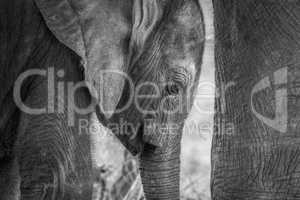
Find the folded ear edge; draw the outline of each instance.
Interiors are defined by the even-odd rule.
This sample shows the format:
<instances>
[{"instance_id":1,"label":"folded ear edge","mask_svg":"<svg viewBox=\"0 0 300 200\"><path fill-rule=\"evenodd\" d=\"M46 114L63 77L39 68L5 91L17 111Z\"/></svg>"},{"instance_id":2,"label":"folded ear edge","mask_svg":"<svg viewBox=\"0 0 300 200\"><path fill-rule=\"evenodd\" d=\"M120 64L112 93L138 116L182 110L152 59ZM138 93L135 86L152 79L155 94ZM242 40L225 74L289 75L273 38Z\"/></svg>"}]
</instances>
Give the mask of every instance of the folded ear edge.
<instances>
[{"instance_id":1,"label":"folded ear edge","mask_svg":"<svg viewBox=\"0 0 300 200\"><path fill-rule=\"evenodd\" d=\"M83 60L84 67L86 62L86 50L83 37L83 33L79 17L67 0L56 0L52 1L38 0L34 0L41 13L44 19L46 24L49 29L60 42L65 45L80 56Z\"/></svg>"}]
</instances>

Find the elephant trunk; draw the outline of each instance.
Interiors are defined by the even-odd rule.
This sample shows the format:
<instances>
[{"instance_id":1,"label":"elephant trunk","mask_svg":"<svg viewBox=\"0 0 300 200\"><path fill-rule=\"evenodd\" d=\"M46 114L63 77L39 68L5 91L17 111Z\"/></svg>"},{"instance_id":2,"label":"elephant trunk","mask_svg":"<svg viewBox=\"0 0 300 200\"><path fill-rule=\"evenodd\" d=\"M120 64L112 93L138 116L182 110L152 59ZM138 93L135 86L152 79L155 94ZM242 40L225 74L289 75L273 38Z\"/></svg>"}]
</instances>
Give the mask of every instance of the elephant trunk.
<instances>
[{"instance_id":1,"label":"elephant trunk","mask_svg":"<svg viewBox=\"0 0 300 200\"><path fill-rule=\"evenodd\" d=\"M153 200L151 199L159 200L164 199L168 200L170 199L175 200L179 200L180 194L179 188L180 178L180 139L176 138L171 144L164 146L160 147L156 147L146 143L144 150L141 155L140 161L141 174L145 195L147 200Z\"/></svg>"}]
</instances>

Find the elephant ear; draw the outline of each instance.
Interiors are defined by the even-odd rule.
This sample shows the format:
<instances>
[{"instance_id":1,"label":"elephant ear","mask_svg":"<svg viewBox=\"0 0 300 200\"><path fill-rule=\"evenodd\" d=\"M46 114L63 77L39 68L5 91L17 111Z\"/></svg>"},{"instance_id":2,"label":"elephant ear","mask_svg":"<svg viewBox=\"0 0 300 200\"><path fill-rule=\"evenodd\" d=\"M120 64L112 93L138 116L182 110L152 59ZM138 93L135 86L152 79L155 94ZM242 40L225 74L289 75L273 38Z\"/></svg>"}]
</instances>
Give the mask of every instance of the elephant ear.
<instances>
[{"instance_id":1,"label":"elephant ear","mask_svg":"<svg viewBox=\"0 0 300 200\"><path fill-rule=\"evenodd\" d=\"M68 47L81 57L85 72L85 78L89 86L91 86L90 91L93 97L97 98L100 107L106 118L110 118L114 112L119 101L124 87L124 79L121 75L126 65L125 55L126 47L124 42L130 33L131 27L127 14L131 12L131 9L127 11L128 6L116 1L108 0L35 0L36 4L40 11L48 27L59 41ZM126 1L128 5L131 1Z\"/></svg>"}]
</instances>

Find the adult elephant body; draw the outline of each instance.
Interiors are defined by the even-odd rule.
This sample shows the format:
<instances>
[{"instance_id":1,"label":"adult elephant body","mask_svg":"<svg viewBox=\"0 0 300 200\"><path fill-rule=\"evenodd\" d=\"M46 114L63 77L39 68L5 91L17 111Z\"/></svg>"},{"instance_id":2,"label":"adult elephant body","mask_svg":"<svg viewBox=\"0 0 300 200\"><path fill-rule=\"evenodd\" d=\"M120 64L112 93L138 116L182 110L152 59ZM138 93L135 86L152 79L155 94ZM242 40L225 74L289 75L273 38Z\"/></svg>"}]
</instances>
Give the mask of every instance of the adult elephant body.
<instances>
[{"instance_id":1,"label":"adult elephant body","mask_svg":"<svg viewBox=\"0 0 300 200\"><path fill-rule=\"evenodd\" d=\"M300 70L299 66L300 48L299 40L300 16L300 6L299 1L239 0L215 0L213 3L215 14L216 48L216 77L218 92L216 102L216 114L215 118L216 128L214 135L212 153L212 196L213 200L252 199L299 199L299 174L300 170L299 137L299 86Z\"/></svg>"},{"instance_id":2,"label":"adult elephant body","mask_svg":"<svg viewBox=\"0 0 300 200\"><path fill-rule=\"evenodd\" d=\"M79 114L74 115L74 126L68 126L68 117L67 104L62 104L61 111L57 110L58 102L68 102L67 95L58 95L57 90L49 95L48 83L58 86L58 82L75 83L84 79L80 66L78 56L58 41L48 29L33 1L1 1L0 39L1 43L1 81L2 89L0 93L1 110L0 157L1 162L0 199L6 200L19 199L92 199L90 189L93 183L92 170L92 162L90 154L90 137L86 130L78 130L79 119L89 120L89 115ZM75 96L75 103L79 106L86 107L90 102L91 97L88 91L83 89L77 92ZM16 96L20 96L26 107L34 109L47 108L47 112L40 113L36 111L25 112L18 100L14 99L14 89L22 85L20 93L16 90ZM24 72L32 72L23 82L19 76ZM63 70L64 76L55 76L59 70ZM52 82L48 80L50 73L54 79ZM61 92L67 94L66 86ZM53 104L55 110L50 110ZM47 99L53 95L52 100Z\"/></svg>"},{"instance_id":3,"label":"adult elephant body","mask_svg":"<svg viewBox=\"0 0 300 200\"><path fill-rule=\"evenodd\" d=\"M95 182L92 146L93 136L88 127L81 127L89 120L95 107L100 121L109 128L111 124L125 123L132 125L126 128L126 135L113 131L133 154L140 153L142 179L147 199L179 199L179 161L181 132L183 124L193 100L192 95L199 78L204 39L203 19L198 1L190 0L181 1L135 0L130 1L106 0L69 1L63 0L48 1L36 0L5 0L0 2L0 52L1 74L0 83L3 89L0 94L0 109L1 113L0 124L0 190L2 199L91 199L93 187ZM131 95L140 97L135 101L129 101ZM174 129L167 126L173 124L180 125ZM131 94L132 89L139 92ZM128 109L122 109L126 104ZM181 106L179 111L176 105Z\"/></svg>"}]
</instances>

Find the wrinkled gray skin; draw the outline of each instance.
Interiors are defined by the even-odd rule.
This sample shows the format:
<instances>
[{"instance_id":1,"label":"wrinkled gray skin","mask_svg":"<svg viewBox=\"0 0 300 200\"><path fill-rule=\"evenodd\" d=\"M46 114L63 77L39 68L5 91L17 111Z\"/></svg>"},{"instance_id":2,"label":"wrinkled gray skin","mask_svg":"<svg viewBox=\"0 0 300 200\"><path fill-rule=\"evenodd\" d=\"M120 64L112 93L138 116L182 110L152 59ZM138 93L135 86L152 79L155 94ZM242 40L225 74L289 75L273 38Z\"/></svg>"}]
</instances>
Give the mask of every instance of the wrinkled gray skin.
<instances>
[{"instance_id":1,"label":"wrinkled gray skin","mask_svg":"<svg viewBox=\"0 0 300 200\"><path fill-rule=\"evenodd\" d=\"M13 91L14 83L20 73L33 68L46 69L55 65L55 70L64 69L65 73L64 79L56 76L55 85L60 81L78 82L84 78L79 62L78 56L58 41L47 28L38 10L33 1L24 0L0 1L0 39L1 87L0 99L1 104L0 131L0 199L6 200L21 199L91 199L91 190L93 181L89 134L85 132L79 134L78 125L79 119L89 119L89 115L75 115L75 126L67 127L67 111L65 106L63 112L48 114L32 115L21 112L13 101ZM38 108L47 107L48 103L47 80L46 76L32 76L23 82L22 98L26 105L32 108ZM81 107L88 105L91 98L87 89L82 89L76 93L75 98L76 104ZM58 101L67 101L67 96L58 100L57 93L55 97Z\"/></svg>"},{"instance_id":2,"label":"wrinkled gray skin","mask_svg":"<svg viewBox=\"0 0 300 200\"><path fill-rule=\"evenodd\" d=\"M259 200L300 199L299 173L300 169L299 136L299 103L300 95L299 91L300 69L299 65L300 51L300 1L247 0L213 0L215 16L216 50L216 79L219 96L216 100L216 112L215 121L216 127L213 140L212 155L212 200L246 200L254 199Z\"/></svg>"},{"instance_id":3,"label":"wrinkled gray skin","mask_svg":"<svg viewBox=\"0 0 300 200\"><path fill-rule=\"evenodd\" d=\"M10 200L21 199L69 199L88 200L92 198L93 185L97 176L93 174L93 159L91 149L92 138L86 129L79 130L79 120L89 120L91 114L75 114L75 126L68 126L67 102L62 112L56 111L50 114L31 115L21 112L13 101L13 87L18 75L27 70L35 68L42 69L54 68L56 73L60 68L66 72L63 78L56 76L54 81L56 86L59 82L66 81L75 83L85 80L93 82L93 76L99 71L90 63L98 61L93 56L100 57L100 69L104 69L116 64L118 69L128 74L134 82L135 86L146 81L151 81L159 85L159 89L162 94L159 98L141 100L140 105L145 109L156 111L150 116L138 111L133 104L125 112L106 115L97 105L96 109L100 122L107 126L113 122L119 123L121 119L139 126L138 135L133 139L129 136L118 136L123 144L134 154L140 153L142 181L147 199L179 199L180 143L183 124L193 100L192 95L199 78L204 42L203 18L197 1L191 0L142 1L146 10L152 1L160 11L161 16L153 21L151 17L155 9L141 15L144 25L149 23L156 25L145 32L133 33L139 22L138 13L132 14L133 1L128 1L125 7L117 7L125 4L121 1L102 1L104 13L111 13L110 17L101 17L102 22L98 24L102 39L96 49L87 49L86 55L90 58L87 68L83 68L79 52L66 45L63 39L58 37L51 24L45 22L36 4L31 0L2 0L0 4L0 76L1 91L0 96L0 199ZM24 82L21 96L26 105L36 109L48 106L47 80L46 76L32 76ZM128 92L126 83L113 76L104 81L104 99L101 106L112 110L116 101L118 108L127 102ZM151 119L160 125L177 124L177 129L166 129L164 134L153 131L145 131L144 119ZM93 98L88 89L79 89L75 95L75 104L82 109L88 106ZM159 107L162 98L170 95L174 96L163 104L170 110L179 104L179 97L182 92L184 98L182 102L183 112L171 114L163 114ZM55 93L55 108L60 101L68 102L67 96L60 98ZM142 94L153 94L153 87L142 89ZM118 22L119 17L123 22L114 26L110 22ZM122 26L123 33L115 30L118 25ZM94 42L88 39L85 44L90 47L88 42ZM114 88L110 92L106 88ZM95 82L96 89L100 86ZM112 30L104 32L100 30ZM172 81L172 85L166 84Z\"/></svg>"}]
</instances>

